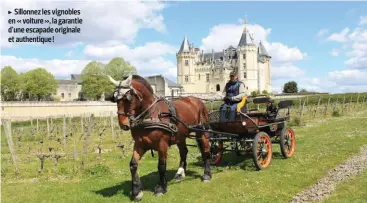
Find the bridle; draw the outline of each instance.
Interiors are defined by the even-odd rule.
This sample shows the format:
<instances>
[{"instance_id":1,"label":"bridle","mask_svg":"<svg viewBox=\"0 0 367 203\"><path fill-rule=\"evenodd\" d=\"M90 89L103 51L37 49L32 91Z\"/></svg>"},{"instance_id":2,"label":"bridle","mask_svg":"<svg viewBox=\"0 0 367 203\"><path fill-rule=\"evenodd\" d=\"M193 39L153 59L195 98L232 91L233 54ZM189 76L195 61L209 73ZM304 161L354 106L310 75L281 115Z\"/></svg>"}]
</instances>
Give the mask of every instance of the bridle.
<instances>
[{"instance_id":1,"label":"bridle","mask_svg":"<svg viewBox=\"0 0 367 203\"><path fill-rule=\"evenodd\" d=\"M159 98L154 94L155 101L146 109L145 110L141 109L144 107L141 105L139 105L139 112L140 112L137 116L134 112L134 114L131 113L133 109L132 108L132 102L134 97L138 98L141 103L143 100L136 92L136 91L131 85L130 88L126 92L121 95L121 80L120 83L113 95L111 99L112 102L123 105L122 102L124 99L128 100L130 104L129 106L129 110L127 113L123 112L117 111L117 115L120 115L128 117L129 121L131 124L133 126L138 123L140 119L144 119L152 113L151 111L148 115L146 115L145 115L155 104L162 100L162 98ZM144 115L146 116L142 117Z\"/></svg>"}]
</instances>

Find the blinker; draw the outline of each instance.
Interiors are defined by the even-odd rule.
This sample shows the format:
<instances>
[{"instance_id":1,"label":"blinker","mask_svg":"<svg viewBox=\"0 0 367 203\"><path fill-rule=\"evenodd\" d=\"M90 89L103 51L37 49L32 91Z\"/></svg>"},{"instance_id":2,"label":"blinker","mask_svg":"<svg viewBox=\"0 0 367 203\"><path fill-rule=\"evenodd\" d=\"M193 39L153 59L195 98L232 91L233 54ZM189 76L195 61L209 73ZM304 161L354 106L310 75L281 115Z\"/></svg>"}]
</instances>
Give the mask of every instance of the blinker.
<instances>
[{"instance_id":1,"label":"blinker","mask_svg":"<svg viewBox=\"0 0 367 203\"><path fill-rule=\"evenodd\" d=\"M132 96L130 95L128 95L127 98L128 101L131 101L132 100Z\"/></svg>"}]
</instances>

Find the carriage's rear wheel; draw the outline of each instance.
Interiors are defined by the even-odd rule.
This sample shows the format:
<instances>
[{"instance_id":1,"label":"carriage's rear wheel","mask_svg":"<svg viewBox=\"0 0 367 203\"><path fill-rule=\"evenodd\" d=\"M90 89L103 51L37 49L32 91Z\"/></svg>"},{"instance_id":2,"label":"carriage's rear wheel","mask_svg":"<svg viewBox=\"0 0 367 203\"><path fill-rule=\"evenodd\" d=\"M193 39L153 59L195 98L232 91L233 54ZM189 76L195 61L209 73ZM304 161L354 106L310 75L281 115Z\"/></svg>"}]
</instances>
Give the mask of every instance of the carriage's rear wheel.
<instances>
[{"instance_id":1,"label":"carriage's rear wheel","mask_svg":"<svg viewBox=\"0 0 367 203\"><path fill-rule=\"evenodd\" d=\"M294 153L295 149L295 134L292 128L288 127L284 127L281 132L280 139L280 146L282 155L286 158L290 158Z\"/></svg>"},{"instance_id":2,"label":"carriage's rear wheel","mask_svg":"<svg viewBox=\"0 0 367 203\"><path fill-rule=\"evenodd\" d=\"M272 145L271 140L268 134L264 132L260 132L258 133L257 133L253 141L253 145L252 150L253 154L253 158L255 166L258 170L262 170L268 167L270 164L272 157Z\"/></svg>"},{"instance_id":3,"label":"carriage's rear wheel","mask_svg":"<svg viewBox=\"0 0 367 203\"><path fill-rule=\"evenodd\" d=\"M223 142L221 141L215 141L211 143L210 151L211 155L210 164L213 165L218 165L221 161L223 153Z\"/></svg>"}]
</instances>

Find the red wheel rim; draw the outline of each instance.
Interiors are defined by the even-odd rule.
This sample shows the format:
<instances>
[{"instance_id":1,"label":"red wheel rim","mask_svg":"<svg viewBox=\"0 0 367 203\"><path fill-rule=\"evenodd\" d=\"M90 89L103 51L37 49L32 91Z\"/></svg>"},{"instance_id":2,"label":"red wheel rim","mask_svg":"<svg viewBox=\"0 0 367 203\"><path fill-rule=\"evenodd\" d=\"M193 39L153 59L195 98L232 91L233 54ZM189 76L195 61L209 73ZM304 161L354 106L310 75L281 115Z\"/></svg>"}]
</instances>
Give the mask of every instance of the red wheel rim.
<instances>
[{"instance_id":1,"label":"red wheel rim","mask_svg":"<svg viewBox=\"0 0 367 203\"><path fill-rule=\"evenodd\" d=\"M292 131L289 127L285 133L284 138L284 149L287 155L289 156L293 155L293 154L295 150L295 136L293 130Z\"/></svg>"},{"instance_id":2,"label":"red wheel rim","mask_svg":"<svg viewBox=\"0 0 367 203\"><path fill-rule=\"evenodd\" d=\"M271 141L269 137L263 134L259 136L259 140L256 147L257 148L257 152L256 157L257 155L257 161L259 165L263 168L267 168L269 166L271 159L272 154Z\"/></svg>"},{"instance_id":3,"label":"red wheel rim","mask_svg":"<svg viewBox=\"0 0 367 203\"><path fill-rule=\"evenodd\" d=\"M223 144L222 142L218 142L218 147L217 145L218 151L216 154L211 154L211 158L210 163L213 165L218 165L220 162L222 158L223 152Z\"/></svg>"}]
</instances>

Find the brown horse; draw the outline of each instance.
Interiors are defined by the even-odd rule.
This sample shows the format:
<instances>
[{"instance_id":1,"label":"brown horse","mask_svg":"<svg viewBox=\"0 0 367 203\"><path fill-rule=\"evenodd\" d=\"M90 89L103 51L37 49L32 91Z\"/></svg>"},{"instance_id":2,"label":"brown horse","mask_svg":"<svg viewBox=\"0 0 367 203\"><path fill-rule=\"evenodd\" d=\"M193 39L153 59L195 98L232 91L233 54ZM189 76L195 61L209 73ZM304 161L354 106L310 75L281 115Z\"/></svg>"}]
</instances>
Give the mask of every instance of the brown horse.
<instances>
[{"instance_id":1,"label":"brown horse","mask_svg":"<svg viewBox=\"0 0 367 203\"><path fill-rule=\"evenodd\" d=\"M172 145L177 144L180 155L180 161L178 170L175 177L178 181L184 178L187 165L186 161L188 150L186 144L186 139L191 132L184 124L191 125L199 125L206 122L208 118L208 110L202 101L195 97L184 97L170 102L163 98L156 97L150 84L143 78L137 75L131 75L125 78L121 81L116 81L108 75L110 80L117 88L112 98L117 104L119 126L126 131L130 130L133 138L135 142L134 145L132 158L130 164L130 168L132 179L132 195L134 199L138 201L142 199L143 194L141 182L137 171L139 162L146 151L151 150L157 151L159 155L158 168L160 179L159 183L155 189L155 195L161 195L167 192L166 167L168 148ZM208 181L211 179L210 162L210 148L206 133L200 133L196 132L196 139L201 152L202 159L204 163L204 174L201 180ZM184 123L174 119L172 114Z\"/></svg>"}]
</instances>

